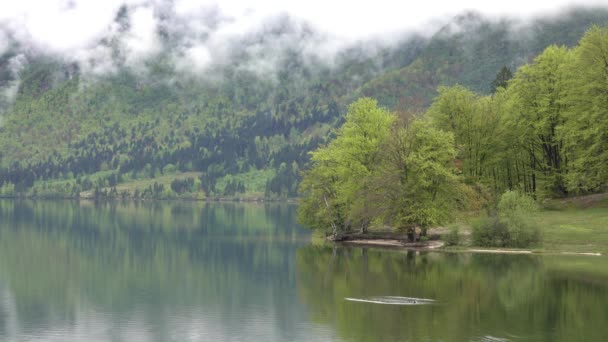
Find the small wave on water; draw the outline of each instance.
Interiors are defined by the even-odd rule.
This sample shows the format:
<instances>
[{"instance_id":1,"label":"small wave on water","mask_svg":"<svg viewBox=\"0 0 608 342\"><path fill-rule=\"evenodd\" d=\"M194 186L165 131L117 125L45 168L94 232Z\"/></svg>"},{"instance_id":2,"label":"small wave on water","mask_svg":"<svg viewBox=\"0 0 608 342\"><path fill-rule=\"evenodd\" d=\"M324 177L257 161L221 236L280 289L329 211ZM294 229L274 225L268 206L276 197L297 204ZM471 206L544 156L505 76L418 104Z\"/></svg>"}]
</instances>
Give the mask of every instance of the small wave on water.
<instances>
[{"instance_id":1,"label":"small wave on water","mask_svg":"<svg viewBox=\"0 0 608 342\"><path fill-rule=\"evenodd\" d=\"M484 336L478 337L470 341L473 342L507 342L512 341L508 338L495 337L490 335L488 335Z\"/></svg>"},{"instance_id":2,"label":"small wave on water","mask_svg":"<svg viewBox=\"0 0 608 342\"><path fill-rule=\"evenodd\" d=\"M425 305L432 304L436 301L432 299L418 298L411 297L391 296L373 296L375 297L361 298L345 298L346 301L360 302L377 304L400 305Z\"/></svg>"}]
</instances>

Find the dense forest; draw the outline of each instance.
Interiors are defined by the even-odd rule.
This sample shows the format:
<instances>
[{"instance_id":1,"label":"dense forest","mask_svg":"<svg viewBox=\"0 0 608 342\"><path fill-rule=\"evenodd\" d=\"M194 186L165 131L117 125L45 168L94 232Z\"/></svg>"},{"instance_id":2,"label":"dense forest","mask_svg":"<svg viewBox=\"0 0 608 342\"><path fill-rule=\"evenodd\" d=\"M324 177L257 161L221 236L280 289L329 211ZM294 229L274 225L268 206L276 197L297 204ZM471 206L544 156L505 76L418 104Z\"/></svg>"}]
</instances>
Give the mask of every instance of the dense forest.
<instances>
[{"instance_id":1,"label":"dense forest","mask_svg":"<svg viewBox=\"0 0 608 342\"><path fill-rule=\"evenodd\" d=\"M285 44L268 73L250 68L251 64L276 52L256 53L252 46L269 48L264 43L300 34L304 40L318 33L294 28L300 24L288 17L273 22L260 31L232 44L229 60L198 73L185 71L172 63L170 56L177 38L165 33L162 50L137 66L125 63L118 46L111 57L116 70L102 74L90 74L82 65L44 51L32 50L13 40L0 56L0 196L35 197L238 198L283 198L296 196L302 173L310 164L309 152L329 143L340 132L349 104L362 97L375 97L382 115L395 116L386 120L385 129L427 110L434 123L415 123L411 129L422 134L432 133L434 140L405 142L453 147L439 158L457 157L459 171L469 184L482 184L493 191L516 188L535 193L560 196L598 190L605 185L605 126L605 97L587 101L589 94L603 90L605 68L597 63L593 46L607 47L600 28L591 29L575 50L571 49L590 27L608 22L607 9L574 9L553 17L532 20L523 23L508 19L492 20L470 13L456 17L433 34L409 34L389 45L361 42L339 52L331 63L307 55L298 45ZM115 22L128 27L128 15L120 11ZM516 74L505 91L504 87L511 71ZM111 38L99 42L113 49Z\"/></svg>"},{"instance_id":2,"label":"dense forest","mask_svg":"<svg viewBox=\"0 0 608 342\"><path fill-rule=\"evenodd\" d=\"M312 168L305 173L301 188L304 199L300 208L300 220L309 226L323 228L331 227L334 235L355 230L365 233L370 225L387 225L413 233L417 226L424 232L427 228L449 221L455 209L477 209L497 201L497 216L483 225L494 235L486 235L482 230L472 231L475 244L525 246L540 240L539 233L525 222L525 212L534 211L536 200L608 191L608 26L593 26L583 36L575 48L552 44L530 62L521 66L513 73L505 66L496 76L491 95L480 94L461 85L439 87L437 95L425 113L389 112L371 98L361 98L350 106L344 123L337 131L335 139L311 153Z\"/></svg>"}]
</instances>

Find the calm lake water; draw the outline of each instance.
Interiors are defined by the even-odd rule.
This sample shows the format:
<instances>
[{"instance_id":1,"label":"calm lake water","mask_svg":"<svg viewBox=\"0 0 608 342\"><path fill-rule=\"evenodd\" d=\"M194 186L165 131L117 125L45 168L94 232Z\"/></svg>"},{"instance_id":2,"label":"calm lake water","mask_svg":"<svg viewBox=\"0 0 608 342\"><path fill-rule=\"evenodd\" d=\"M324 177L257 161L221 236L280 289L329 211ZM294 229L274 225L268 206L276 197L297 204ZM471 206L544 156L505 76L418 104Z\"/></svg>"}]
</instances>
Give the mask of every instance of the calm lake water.
<instances>
[{"instance_id":1,"label":"calm lake water","mask_svg":"<svg viewBox=\"0 0 608 342\"><path fill-rule=\"evenodd\" d=\"M423 253L355 248L339 248L311 242L311 233L295 224L295 205L178 203L174 202L95 204L91 202L33 201L1 200L0 205L0 341L608 341L608 258L598 257ZM432 299L426 301L401 297Z\"/></svg>"}]
</instances>

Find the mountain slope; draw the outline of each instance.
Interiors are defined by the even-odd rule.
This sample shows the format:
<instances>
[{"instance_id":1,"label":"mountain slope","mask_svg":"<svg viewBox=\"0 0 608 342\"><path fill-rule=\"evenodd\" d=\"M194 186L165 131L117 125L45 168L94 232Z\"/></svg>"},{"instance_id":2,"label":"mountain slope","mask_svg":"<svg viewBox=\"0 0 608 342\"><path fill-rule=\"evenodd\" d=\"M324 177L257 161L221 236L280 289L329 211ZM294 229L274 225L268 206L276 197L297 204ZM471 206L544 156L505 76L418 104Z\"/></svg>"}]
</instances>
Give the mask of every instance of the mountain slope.
<instances>
[{"instance_id":1,"label":"mountain slope","mask_svg":"<svg viewBox=\"0 0 608 342\"><path fill-rule=\"evenodd\" d=\"M17 46L0 57L0 85L7 89L19 80L14 101L4 106L0 130L0 195L64 196L120 196L167 197L233 197L247 193L253 196L295 196L301 169L307 165L308 152L327 141L334 127L340 124L347 105L358 96L372 96L391 109L416 111L427 107L439 86L460 83L478 91L488 92L492 80L503 65L513 68L527 61L549 44L574 44L588 27L608 21L608 9L573 10L551 19L539 19L523 26L507 20L492 21L475 14L460 15L430 38L414 35L404 37L399 44L371 49L362 43L340 52L332 65L309 55L296 44L285 44L280 51L266 51L265 41L282 41L283 37L306 39L315 32L294 29L288 17L237 43L226 61L202 73L189 72L179 68L171 61L172 48L168 42L166 51L146 59L141 66L119 64L114 72L90 76L77 65L43 53L28 53ZM11 70L17 55L23 67L16 78ZM272 68L259 63L273 55Z\"/></svg>"},{"instance_id":2,"label":"mountain slope","mask_svg":"<svg viewBox=\"0 0 608 342\"><path fill-rule=\"evenodd\" d=\"M521 23L505 19L496 21L471 13L459 16L436 33L414 61L405 67L385 73L364 84L358 91L358 95L377 98L382 105L392 108L404 107L425 108L436 95L436 88L440 85L449 85L460 84L480 93L489 93L492 81L499 70L505 65L514 71L521 65L528 62L551 44L559 45L574 46L589 27L608 23L608 10L600 7L595 9L573 9L560 16L552 18L540 18L527 23Z\"/></svg>"}]
</instances>

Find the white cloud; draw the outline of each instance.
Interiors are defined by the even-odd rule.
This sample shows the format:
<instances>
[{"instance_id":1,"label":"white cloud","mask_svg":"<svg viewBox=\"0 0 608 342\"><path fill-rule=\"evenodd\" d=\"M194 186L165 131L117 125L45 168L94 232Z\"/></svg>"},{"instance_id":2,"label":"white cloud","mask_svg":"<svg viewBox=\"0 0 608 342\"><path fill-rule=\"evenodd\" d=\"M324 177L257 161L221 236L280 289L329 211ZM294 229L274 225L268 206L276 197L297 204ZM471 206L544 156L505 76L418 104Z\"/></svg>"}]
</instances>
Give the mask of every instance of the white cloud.
<instances>
[{"instance_id":1,"label":"white cloud","mask_svg":"<svg viewBox=\"0 0 608 342\"><path fill-rule=\"evenodd\" d=\"M262 20L276 14L285 13L308 21L321 30L335 36L350 39L357 39L416 28L448 15L454 15L466 10L476 10L488 15L507 15L523 17L549 13L570 5L608 5L608 0L598 0L578 1L566 0L540 1L516 0L497 2L482 0L471 0L449 1L431 0L411 2L389 0L361 1L335 1L319 0L297 1L267 0L248 1L244 0L203 1L191 0L174 0L174 10L178 17L183 17L194 25L194 29L201 28L192 18L213 8L234 20L220 27L220 35L242 34L259 24ZM151 8L164 9L171 6L168 1L155 0L21 0L19 1L3 1L0 5L0 21L9 22L11 27L24 39L29 38L39 45L58 51L67 51L83 47L103 35L114 18L119 7L124 4L131 6L147 5ZM147 28L150 23L150 14L137 11L134 20Z\"/></svg>"},{"instance_id":2,"label":"white cloud","mask_svg":"<svg viewBox=\"0 0 608 342\"><path fill-rule=\"evenodd\" d=\"M20 40L31 42L38 47L62 53L69 52L87 45L105 33L109 24L115 16L117 8L122 1L116 0L92 1L75 1L69 2L62 0L47 0L43 1L23 0L21 1L3 1L0 7L0 21L5 21Z\"/></svg>"},{"instance_id":3,"label":"white cloud","mask_svg":"<svg viewBox=\"0 0 608 342\"><path fill-rule=\"evenodd\" d=\"M116 67L112 57L112 51L110 47L103 45L98 45L87 49L82 49L75 52L71 57L74 60L79 62L81 68L84 73L99 76L101 76L107 73L115 71Z\"/></svg>"},{"instance_id":4,"label":"white cloud","mask_svg":"<svg viewBox=\"0 0 608 342\"><path fill-rule=\"evenodd\" d=\"M468 10L474 10L490 16L504 15L521 18L554 13L570 5L608 5L608 0L573 1L569 0L536 1L522 0L495 2L484 0L470 0L450 1L431 0L412 2L388 0L362 1L317 0L299 1L265 0L88 0L9 0L0 2L0 27L5 26L20 43L80 62L83 69L95 73L102 73L113 68L115 49L119 49L124 63L134 66L150 55L161 51L162 45L157 31L161 28L173 33L179 47L174 57L179 67L201 70L211 63L225 61L232 42L252 32L263 30L269 18L284 14L308 24L322 34L303 40L302 33L307 28L300 26L282 36L273 37L257 46L253 44L247 51L262 58L253 68L264 70L278 57L261 53L262 47L271 47L276 53L288 47L297 48L305 54L319 56L328 59L344 46L356 40L369 39L388 41L396 37L395 33L411 30L430 31L437 27L433 23ZM121 6L127 6L130 26L123 33L114 20ZM8 47L8 39L0 32L0 53ZM113 43L104 45L98 44L103 37Z\"/></svg>"},{"instance_id":5,"label":"white cloud","mask_svg":"<svg viewBox=\"0 0 608 342\"><path fill-rule=\"evenodd\" d=\"M126 64L133 66L137 65L140 61L149 55L158 52L160 48L160 43L157 34L157 18L155 18L153 9L149 7L139 7L134 9L130 17L130 27L128 32L123 38L122 42L126 53Z\"/></svg>"},{"instance_id":6,"label":"white cloud","mask_svg":"<svg viewBox=\"0 0 608 342\"><path fill-rule=\"evenodd\" d=\"M26 58L22 53L11 58L8 62L8 68L13 76L14 80L10 81L7 85L0 90L0 106L7 103L11 103L16 97L19 86L19 74L27 62ZM2 118L0 115L0 128L2 125ZM4 108L0 108L0 112L1 110Z\"/></svg>"},{"instance_id":7,"label":"white cloud","mask_svg":"<svg viewBox=\"0 0 608 342\"><path fill-rule=\"evenodd\" d=\"M188 48L184 51L182 56L176 57L176 67L180 70L186 72L193 72L191 71L199 72L204 70L212 61L212 55L206 47L201 45Z\"/></svg>"},{"instance_id":8,"label":"white cloud","mask_svg":"<svg viewBox=\"0 0 608 342\"><path fill-rule=\"evenodd\" d=\"M490 16L505 15L523 17L552 13L571 5L608 5L608 0L588 0L584 1L562 0L541 0L537 1L521 0L502 1L472 0L449 1L445 0L406 1L385 0L363 1L318 0L298 1L266 0L247 1L243 0L223 0L216 5L225 14L238 19L239 25L233 26L238 32L247 27L245 23L256 22L263 18L280 13L286 13L308 21L321 30L335 36L348 39L359 39L406 30L417 29L439 18L456 15L465 11L474 10ZM209 1L183 0L176 0L176 7L178 14L189 13L211 6Z\"/></svg>"}]
</instances>

